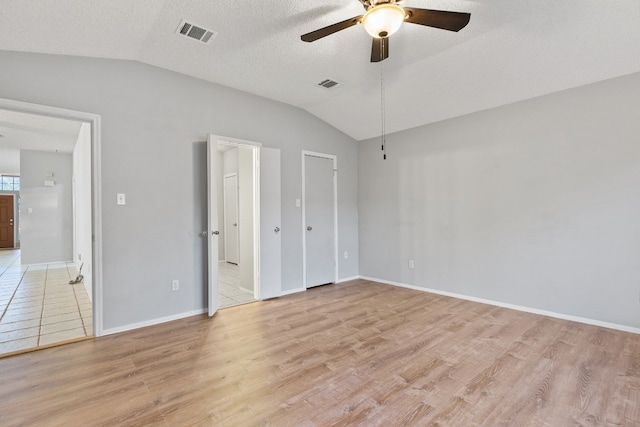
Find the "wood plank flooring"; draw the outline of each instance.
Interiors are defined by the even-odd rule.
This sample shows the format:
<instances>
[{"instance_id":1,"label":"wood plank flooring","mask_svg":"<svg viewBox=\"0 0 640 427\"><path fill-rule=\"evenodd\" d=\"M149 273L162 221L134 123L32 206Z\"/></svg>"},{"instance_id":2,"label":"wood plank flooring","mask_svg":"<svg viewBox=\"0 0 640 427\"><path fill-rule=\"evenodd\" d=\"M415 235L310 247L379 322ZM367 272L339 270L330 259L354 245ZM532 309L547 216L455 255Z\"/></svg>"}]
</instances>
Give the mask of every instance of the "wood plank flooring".
<instances>
[{"instance_id":1,"label":"wood plank flooring","mask_svg":"<svg viewBox=\"0 0 640 427\"><path fill-rule=\"evenodd\" d=\"M640 335L606 329L362 280L357 280L275 299L221 310L213 319L199 316L0 360L0 426L91 426L95 425L222 426L329 426L352 425L375 426L567 426L571 425L640 426Z\"/></svg>"}]
</instances>

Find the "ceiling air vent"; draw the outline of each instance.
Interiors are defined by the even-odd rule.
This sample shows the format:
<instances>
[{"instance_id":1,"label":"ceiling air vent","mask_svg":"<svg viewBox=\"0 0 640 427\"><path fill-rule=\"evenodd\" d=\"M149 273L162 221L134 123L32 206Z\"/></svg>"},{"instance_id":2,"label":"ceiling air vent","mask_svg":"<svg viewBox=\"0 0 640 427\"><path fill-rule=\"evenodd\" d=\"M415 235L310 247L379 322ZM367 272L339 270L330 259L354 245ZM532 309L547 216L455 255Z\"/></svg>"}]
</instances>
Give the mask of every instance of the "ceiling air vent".
<instances>
[{"instance_id":1,"label":"ceiling air vent","mask_svg":"<svg viewBox=\"0 0 640 427\"><path fill-rule=\"evenodd\" d=\"M209 30L202 27L186 21L187 20L183 20L177 29L176 33L207 44L218 34L215 31Z\"/></svg>"},{"instance_id":2,"label":"ceiling air vent","mask_svg":"<svg viewBox=\"0 0 640 427\"><path fill-rule=\"evenodd\" d=\"M335 81L328 79L326 79L317 84L320 86L328 89L336 86L340 84L339 83Z\"/></svg>"}]
</instances>

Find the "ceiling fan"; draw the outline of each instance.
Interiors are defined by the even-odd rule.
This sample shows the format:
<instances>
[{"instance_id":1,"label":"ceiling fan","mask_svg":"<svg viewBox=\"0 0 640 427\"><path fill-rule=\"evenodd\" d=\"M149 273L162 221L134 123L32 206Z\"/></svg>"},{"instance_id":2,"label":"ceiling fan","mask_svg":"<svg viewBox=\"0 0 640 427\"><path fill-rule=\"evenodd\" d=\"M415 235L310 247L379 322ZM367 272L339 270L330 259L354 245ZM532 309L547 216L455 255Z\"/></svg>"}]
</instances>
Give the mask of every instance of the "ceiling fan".
<instances>
[{"instance_id":1,"label":"ceiling fan","mask_svg":"<svg viewBox=\"0 0 640 427\"><path fill-rule=\"evenodd\" d=\"M389 37L398 30L404 21L411 23L457 32L466 26L470 19L470 13L465 13L405 7L400 7L401 0L359 0L367 11L363 14L311 32L301 36L302 41L311 42L358 24L362 24L365 29L373 38L371 57L371 62L379 62L387 58L389 54Z\"/></svg>"}]
</instances>

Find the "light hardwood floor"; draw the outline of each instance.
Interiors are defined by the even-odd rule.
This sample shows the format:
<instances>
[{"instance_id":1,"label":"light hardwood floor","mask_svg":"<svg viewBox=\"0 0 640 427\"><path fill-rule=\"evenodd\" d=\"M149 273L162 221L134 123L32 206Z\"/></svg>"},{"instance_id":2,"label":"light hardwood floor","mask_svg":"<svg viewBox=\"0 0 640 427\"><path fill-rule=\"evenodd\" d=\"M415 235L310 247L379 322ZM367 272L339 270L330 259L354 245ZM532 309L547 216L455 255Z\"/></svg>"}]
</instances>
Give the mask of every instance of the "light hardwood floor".
<instances>
[{"instance_id":1,"label":"light hardwood floor","mask_svg":"<svg viewBox=\"0 0 640 427\"><path fill-rule=\"evenodd\" d=\"M223 309L212 319L198 316L142 329L17 356L0 359L0 425L89 426L93 425L226 426L325 426L340 425L499 426L640 425L640 335L581 324L361 280L323 287L273 300Z\"/></svg>"}]
</instances>

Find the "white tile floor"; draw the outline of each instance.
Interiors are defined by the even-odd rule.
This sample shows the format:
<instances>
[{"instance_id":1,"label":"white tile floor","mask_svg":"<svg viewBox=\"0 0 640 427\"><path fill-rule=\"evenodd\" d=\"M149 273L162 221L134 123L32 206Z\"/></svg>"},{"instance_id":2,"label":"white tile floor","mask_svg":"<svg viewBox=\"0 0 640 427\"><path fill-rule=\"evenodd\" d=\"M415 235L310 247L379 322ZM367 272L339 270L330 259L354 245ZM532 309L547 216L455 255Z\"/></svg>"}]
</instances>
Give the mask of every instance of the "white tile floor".
<instances>
[{"instance_id":1,"label":"white tile floor","mask_svg":"<svg viewBox=\"0 0 640 427\"><path fill-rule=\"evenodd\" d=\"M239 266L237 265L225 262L219 262L219 304L220 308L224 308L247 303L256 301L253 296L253 293L241 288L240 281Z\"/></svg>"},{"instance_id":2,"label":"white tile floor","mask_svg":"<svg viewBox=\"0 0 640 427\"><path fill-rule=\"evenodd\" d=\"M0 255L0 354L26 350L59 342L91 336L93 332L92 319L92 305L83 283L71 285L67 282L76 277L77 272L73 263L55 263L36 265L20 265L20 250L1 250Z\"/></svg>"}]
</instances>

